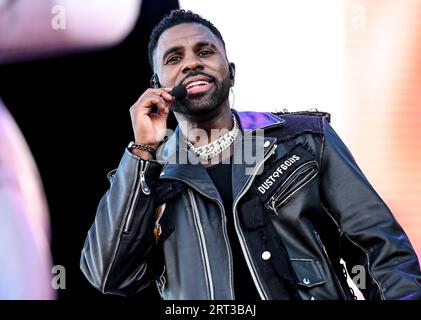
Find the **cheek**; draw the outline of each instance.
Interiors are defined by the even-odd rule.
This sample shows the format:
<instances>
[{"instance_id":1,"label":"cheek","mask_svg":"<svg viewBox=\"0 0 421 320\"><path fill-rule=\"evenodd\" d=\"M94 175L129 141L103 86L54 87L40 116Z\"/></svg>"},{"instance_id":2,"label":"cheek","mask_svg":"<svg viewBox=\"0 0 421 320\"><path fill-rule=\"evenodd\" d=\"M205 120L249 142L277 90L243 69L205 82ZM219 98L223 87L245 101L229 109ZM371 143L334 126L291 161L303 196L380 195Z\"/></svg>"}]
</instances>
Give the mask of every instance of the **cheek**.
<instances>
[{"instance_id":1,"label":"cheek","mask_svg":"<svg viewBox=\"0 0 421 320\"><path fill-rule=\"evenodd\" d=\"M160 83L162 87L171 87L175 85L177 78L178 70L179 69L174 66L168 66L161 65L157 67L156 66L155 72L158 76Z\"/></svg>"},{"instance_id":2,"label":"cheek","mask_svg":"<svg viewBox=\"0 0 421 320\"><path fill-rule=\"evenodd\" d=\"M218 61L218 64L215 65L215 71L217 71L221 78L222 79L224 79L229 76L229 69L228 65L226 61Z\"/></svg>"},{"instance_id":3,"label":"cheek","mask_svg":"<svg viewBox=\"0 0 421 320\"><path fill-rule=\"evenodd\" d=\"M162 72L159 78L161 79L161 85L164 87L172 87L176 85L177 83L177 75L175 72L171 72L165 71L166 72Z\"/></svg>"}]
</instances>

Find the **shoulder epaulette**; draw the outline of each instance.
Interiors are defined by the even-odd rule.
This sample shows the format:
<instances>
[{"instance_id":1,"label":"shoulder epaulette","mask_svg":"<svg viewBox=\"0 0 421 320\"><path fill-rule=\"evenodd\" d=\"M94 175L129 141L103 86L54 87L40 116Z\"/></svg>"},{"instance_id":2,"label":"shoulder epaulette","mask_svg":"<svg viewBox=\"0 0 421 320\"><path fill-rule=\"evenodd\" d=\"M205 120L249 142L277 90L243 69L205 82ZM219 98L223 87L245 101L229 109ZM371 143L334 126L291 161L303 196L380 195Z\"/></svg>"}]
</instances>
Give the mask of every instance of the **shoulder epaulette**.
<instances>
[{"instance_id":1,"label":"shoulder epaulette","mask_svg":"<svg viewBox=\"0 0 421 320\"><path fill-rule=\"evenodd\" d=\"M320 111L316 109L305 110L301 111L291 111L291 112L286 109L281 110L283 111L277 111L272 113L279 116L287 115L291 114L292 115L296 115L315 116L320 116L324 117L330 124L331 117L331 114L327 112Z\"/></svg>"},{"instance_id":2,"label":"shoulder epaulette","mask_svg":"<svg viewBox=\"0 0 421 320\"><path fill-rule=\"evenodd\" d=\"M284 120L284 124L281 129L272 134L280 140L286 140L291 139L303 133L323 134L323 121L330 122L330 114L326 112L322 112L317 110L300 111L290 112L284 109L285 110L273 112L271 113Z\"/></svg>"}]
</instances>

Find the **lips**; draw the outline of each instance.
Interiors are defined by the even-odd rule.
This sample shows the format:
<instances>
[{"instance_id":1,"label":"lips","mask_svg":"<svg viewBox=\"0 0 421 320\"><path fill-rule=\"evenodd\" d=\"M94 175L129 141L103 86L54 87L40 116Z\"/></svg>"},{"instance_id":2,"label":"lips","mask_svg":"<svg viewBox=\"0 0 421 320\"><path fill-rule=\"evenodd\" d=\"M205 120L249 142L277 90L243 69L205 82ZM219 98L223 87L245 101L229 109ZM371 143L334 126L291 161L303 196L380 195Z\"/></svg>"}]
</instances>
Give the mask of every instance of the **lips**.
<instances>
[{"instance_id":1,"label":"lips","mask_svg":"<svg viewBox=\"0 0 421 320\"><path fill-rule=\"evenodd\" d=\"M193 76L188 78L183 82L183 86L187 89L188 94L192 94L205 92L209 90L212 86L213 84L211 79L207 77L201 75L199 76Z\"/></svg>"},{"instance_id":2,"label":"lips","mask_svg":"<svg viewBox=\"0 0 421 320\"><path fill-rule=\"evenodd\" d=\"M191 88L200 86L209 84L209 82L208 81L198 80L200 81L196 81L189 83L190 84L186 85L186 89L190 89Z\"/></svg>"}]
</instances>

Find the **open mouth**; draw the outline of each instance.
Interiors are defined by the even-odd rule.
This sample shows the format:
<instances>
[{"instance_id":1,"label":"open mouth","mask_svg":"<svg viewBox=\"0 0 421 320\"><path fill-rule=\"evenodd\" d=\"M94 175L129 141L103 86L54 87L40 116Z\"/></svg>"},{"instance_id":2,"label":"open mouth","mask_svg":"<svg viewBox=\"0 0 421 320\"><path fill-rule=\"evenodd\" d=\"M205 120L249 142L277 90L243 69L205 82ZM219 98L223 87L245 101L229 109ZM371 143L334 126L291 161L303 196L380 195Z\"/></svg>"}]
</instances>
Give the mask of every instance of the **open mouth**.
<instances>
[{"instance_id":1,"label":"open mouth","mask_svg":"<svg viewBox=\"0 0 421 320\"><path fill-rule=\"evenodd\" d=\"M213 82L211 78L203 75L196 75L190 77L185 80L183 84L186 89L188 94L190 95L207 92L213 86Z\"/></svg>"},{"instance_id":2,"label":"open mouth","mask_svg":"<svg viewBox=\"0 0 421 320\"><path fill-rule=\"evenodd\" d=\"M212 86L212 82L201 80L197 81L195 81L188 84L186 87L188 94L200 93L208 91L211 87Z\"/></svg>"}]
</instances>

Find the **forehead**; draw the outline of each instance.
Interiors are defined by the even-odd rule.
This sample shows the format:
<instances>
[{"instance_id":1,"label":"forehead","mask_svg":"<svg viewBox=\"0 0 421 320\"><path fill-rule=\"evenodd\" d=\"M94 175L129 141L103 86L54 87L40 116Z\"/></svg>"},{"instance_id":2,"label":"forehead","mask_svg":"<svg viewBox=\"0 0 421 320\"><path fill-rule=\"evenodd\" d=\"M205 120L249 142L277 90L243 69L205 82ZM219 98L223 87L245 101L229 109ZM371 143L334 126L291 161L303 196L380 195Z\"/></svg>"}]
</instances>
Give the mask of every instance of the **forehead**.
<instances>
[{"instance_id":1,"label":"forehead","mask_svg":"<svg viewBox=\"0 0 421 320\"><path fill-rule=\"evenodd\" d=\"M158 41L156 49L156 54L158 58L167 50L172 47L189 47L194 46L197 42L210 42L214 44L218 49L223 49L223 45L220 39L215 35L205 26L201 24L195 23L183 23L170 28L164 31L161 35Z\"/></svg>"}]
</instances>

